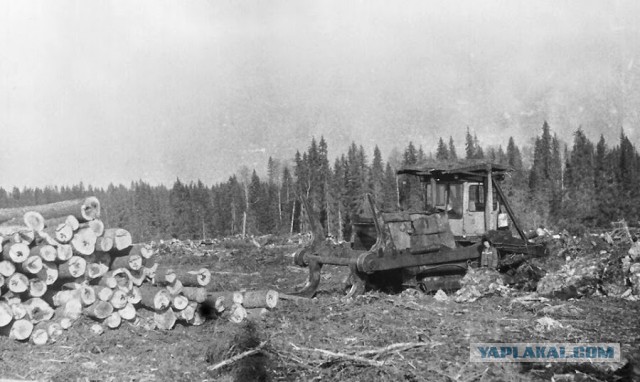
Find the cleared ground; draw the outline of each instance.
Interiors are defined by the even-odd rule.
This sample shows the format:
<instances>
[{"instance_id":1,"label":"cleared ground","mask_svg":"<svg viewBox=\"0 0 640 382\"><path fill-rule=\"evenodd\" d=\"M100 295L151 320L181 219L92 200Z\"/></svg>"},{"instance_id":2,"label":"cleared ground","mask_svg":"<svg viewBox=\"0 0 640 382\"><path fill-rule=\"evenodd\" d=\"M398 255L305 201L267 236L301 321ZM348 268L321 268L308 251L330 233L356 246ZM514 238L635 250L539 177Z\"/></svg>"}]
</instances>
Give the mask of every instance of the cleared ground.
<instances>
[{"instance_id":1,"label":"cleared ground","mask_svg":"<svg viewBox=\"0 0 640 382\"><path fill-rule=\"evenodd\" d=\"M640 364L640 303L609 297L591 297L567 301L555 300L522 304L513 301L521 292L507 297L487 297L472 303L438 302L432 296L406 291L398 295L370 292L351 301L343 301L340 283L347 271L344 267L324 267L321 286L316 299L301 301L281 300L265 319L248 328L219 320L210 320L201 326L178 326L170 331L146 330L142 327L125 323L118 329L95 335L88 328L94 323L87 317L78 322L53 345L37 346L0 337L0 378L65 381L73 380L114 381L282 380L399 381L550 381L554 375L574 374L571 380L632 380L638 376L632 367ZM306 271L293 266L291 256L299 247L295 245L274 245L257 248L249 244L238 242L206 248L206 256L197 256L188 249L176 254L162 253L159 260L162 265L187 268L208 267L214 274L209 290L272 289L288 292L306 279ZM469 362L469 346L473 342L621 342L623 357L632 363L616 370L597 365L579 364L486 364ZM219 345L235 335L252 330L256 341L267 341L262 353L221 371L209 371L212 352L221 352ZM550 304L579 308L584 314L556 313L549 316L559 321L563 327L547 330L538 329L536 320L544 315L542 309ZM344 357L331 357L311 349L321 349L345 355L358 355L372 361L367 364ZM417 347L382 352L381 349L396 343L418 343ZM237 349L227 349L228 356L238 353Z\"/></svg>"}]
</instances>

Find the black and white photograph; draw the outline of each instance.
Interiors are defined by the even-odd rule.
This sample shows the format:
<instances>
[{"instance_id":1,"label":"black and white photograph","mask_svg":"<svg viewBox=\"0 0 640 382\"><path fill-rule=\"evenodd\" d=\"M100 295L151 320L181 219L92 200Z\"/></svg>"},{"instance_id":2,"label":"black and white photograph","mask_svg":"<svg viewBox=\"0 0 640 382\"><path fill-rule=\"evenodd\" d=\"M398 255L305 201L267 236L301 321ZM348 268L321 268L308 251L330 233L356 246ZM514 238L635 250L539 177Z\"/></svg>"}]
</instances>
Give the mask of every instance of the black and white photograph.
<instances>
[{"instance_id":1,"label":"black and white photograph","mask_svg":"<svg viewBox=\"0 0 640 382\"><path fill-rule=\"evenodd\" d=\"M65 381L274 381L613 382L640 381L640 1L627 0L0 0L0 382Z\"/></svg>"}]
</instances>

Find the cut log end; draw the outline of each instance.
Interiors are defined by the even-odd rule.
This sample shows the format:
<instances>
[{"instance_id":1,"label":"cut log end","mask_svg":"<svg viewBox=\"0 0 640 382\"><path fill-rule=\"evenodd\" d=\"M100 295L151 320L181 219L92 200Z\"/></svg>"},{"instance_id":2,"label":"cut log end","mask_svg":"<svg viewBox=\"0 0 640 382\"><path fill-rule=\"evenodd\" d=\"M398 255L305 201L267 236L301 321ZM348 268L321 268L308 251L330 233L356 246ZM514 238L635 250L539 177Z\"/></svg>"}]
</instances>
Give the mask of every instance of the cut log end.
<instances>
[{"instance_id":1,"label":"cut log end","mask_svg":"<svg viewBox=\"0 0 640 382\"><path fill-rule=\"evenodd\" d=\"M24 222L27 227L34 231L42 231L45 226L45 220L43 216L39 213L34 211L29 211L24 214Z\"/></svg>"},{"instance_id":2,"label":"cut log end","mask_svg":"<svg viewBox=\"0 0 640 382\"><path fill-rule=\"evenodd\" d=\"M30 255L30 250L29 246L25 243L6 243L3 248L3 255L5 260L9 260L17 264L21 263L27 260Z\"/></svg>"},{"instance_id":3,"label":"cut log end","mask_svg":"<svg viewBox=\"0 0 640 382\"><path fill-rule=\"evenodd\" d=\"M74 251L79 254L87 256L92 254L95 250L95 246L97 241L97 236L93 230L89 228L80 228L75 234L71 240L71 244Z\"/></svg>"},{"instance_id":4,"label":"cut log end","mask_svg":"<svg viewBox=\"0 0 640 382\"><path fill-rule=\"evenodd\" d=\"M27 319L15 320L12 325L10 330L9 337L16 340L21 341L27 340L30 337L33 330L33 324Z\"/></svg>"},{"instance_id":5,"label":"cut log end","mask_svg":"<svg viewBox=\"0 0 640 382\"><path fill-rule=\"evenodd\" d=\"M174 311L170 308L163 311L154 313L154 321L158 329L164 330L168 330L172 329L175 324L177 317Z\"/></svg>"},{"instance_id":6,"label":"cut log end","mask_svg":"<svg viewBox=\"0 0 640 382\"><path fill-rule=\"evenodd\" d=\"M113 306L109 302L101 301L98 301L84 309L84 313L88 316L95 319L102 320L110 316L113 312Z\"/></svg>"},{"instance_id":7,"label":"cut log end","mask_svg":"<svg viewBox=\"0 0 640 382\"><path fill-rule=\"evenodd\" d=\"M111 329L115 329L119 327L121 325L122 319L121 314L117 311L113 311L104 321L104 322L107 327Z\"/></svg>"},{"instance_id":8,"label":"cut log end","mask_svg":"<svg viewBox=\"0 0 640 382\"><path fill-rule=\"evenodd\" d=\"M89 197L84 200L83 206L82 204L81 209L81 214L84 219L88 221L100 218L101 208L99 200L95 197Z\"/></svg>"}]
</instances>

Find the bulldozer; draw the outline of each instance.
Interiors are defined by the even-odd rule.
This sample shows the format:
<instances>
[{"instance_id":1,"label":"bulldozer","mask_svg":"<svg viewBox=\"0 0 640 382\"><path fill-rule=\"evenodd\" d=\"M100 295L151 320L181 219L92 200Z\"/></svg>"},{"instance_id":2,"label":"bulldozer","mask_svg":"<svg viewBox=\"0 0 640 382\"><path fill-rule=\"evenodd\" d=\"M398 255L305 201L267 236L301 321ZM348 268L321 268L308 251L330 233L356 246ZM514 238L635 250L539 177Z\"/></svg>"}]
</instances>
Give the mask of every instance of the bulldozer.
<instances>
[{"instance_id":1,"label":"bulldozer","mask_svg":"<svg viewBox=\"0 0 640 382\"><path fill-rule=\"evenodd\" d=\"M306 297L314 296L319 286L322 268L325 264L350 267L349 277L344 281L347 297L354 297L370 289L400 291L406 288L418 288L423 291L454 290L460 287L460 281L470 267L480 267L482 254L492 250L498 255L497 269L503 272L511 270L531 258L546 255L546 248L529 240L519 224L500 184L511 169L507 166L489 162L448 162L402 167L397 172L397 189L407 189L412 192L399 193L397 208L393 211L383 211L378 208L371 194L366 194L363 212L352 220L350 241L339 243L329 240L310 203L304 198L299 198L305 210L311 234L310 243L294 254L294 264L309 269L308 280L295 294Z\"/></svg>"}]
</instances>

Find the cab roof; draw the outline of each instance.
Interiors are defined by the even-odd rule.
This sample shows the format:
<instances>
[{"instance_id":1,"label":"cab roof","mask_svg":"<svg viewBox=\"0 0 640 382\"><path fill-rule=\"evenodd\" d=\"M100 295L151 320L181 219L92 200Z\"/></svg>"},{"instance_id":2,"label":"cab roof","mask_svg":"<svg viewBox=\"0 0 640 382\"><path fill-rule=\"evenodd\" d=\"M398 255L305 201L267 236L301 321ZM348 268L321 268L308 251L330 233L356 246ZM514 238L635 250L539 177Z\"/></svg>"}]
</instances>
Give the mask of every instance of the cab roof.
<instances>
[{"instance_id":1,"label":"cab roof","mask_svg":"<svg viewBox=\"0 0 640 382\"><path fill-rule=\"evenodd\" d=\"M506 173L513 170L510 166L487 161L475 160L466 160L464 161L448 161L426 162L421 164L402 167L397 172L397 174L405 174L419 177L423 180L428 180L432 178L441 181L482 181L490 171L494 180L503 180Z\"/></svg>"}]
</instances>

